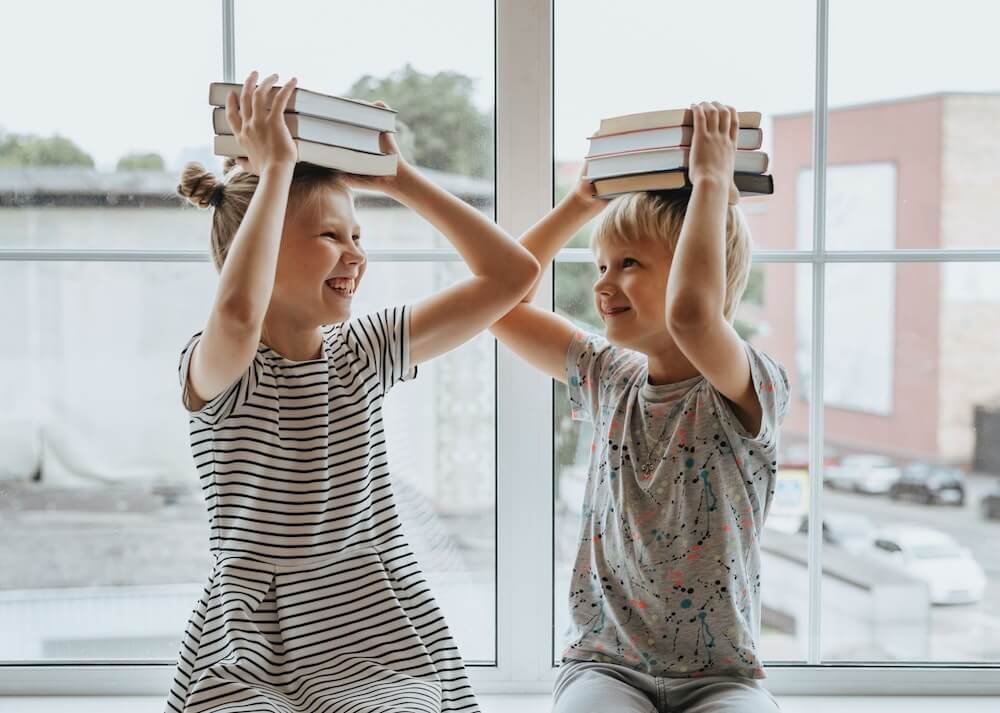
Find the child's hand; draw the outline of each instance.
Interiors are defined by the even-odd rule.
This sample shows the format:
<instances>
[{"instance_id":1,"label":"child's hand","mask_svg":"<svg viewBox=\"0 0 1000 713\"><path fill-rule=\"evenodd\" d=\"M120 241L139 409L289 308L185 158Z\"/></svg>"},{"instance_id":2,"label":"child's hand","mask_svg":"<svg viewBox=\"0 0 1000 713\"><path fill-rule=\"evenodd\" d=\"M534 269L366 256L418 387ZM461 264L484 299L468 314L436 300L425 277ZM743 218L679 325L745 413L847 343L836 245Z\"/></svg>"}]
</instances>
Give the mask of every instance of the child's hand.
<instances>
[{"instance_id":1,"label":"child's hand","mask_svg":"<svg viewBox=\"0 0 1000 713\"><path fill-rule=\"evenodd\" d=\"M365 176L354 174L343 174L346 181L353 187L382 192L391 197L399 194L401 180L408 171L412 170L410 165L401 154L393 133L389 132L381 132L379 137L380 149L383 153L397 156L397 171L395 176ZM372 102L379 107L389 108L382 100Z\"/></svg>"},{"instance_id":2,"label":"child's hand","mask_svg":"<svg viewBox=\"0 0 1000 713\"><path fill-rule=\"evenodd\" d=\"M717 102L704 102L691 105L694 121L694 133L689 162L689 177L693 186L703 182L716 183L720 186L730 187L733 182L738 121L738 115L733 107L721 105Z\"/></svg>"},{"instance_id":3,"label":"child's hand","mask_svg":"<svg viewBox=\"0 0 1000 713\"><path fill-rule=\"evenodd\" d=\"M246 153L246 157L236 159L245 170L259 175L273 166L285 165L294 166L297 160L297 149L285 122L283 114L296 84L295 77L288 81L277 93L268 107L268 99L271 89L277 81L278 75L273 73L257 87L256 82L258 74L254 70L246 79L239 97L234 90L226 99L226 117L240 146Z\"/></svg>"},{"instance_id":4,"label":"child's hand","mask_svg":"<svg viewBox=\"0 0 1000 713\"><path fill-rule=\"evenodd\" d=\"M586 171L586 162L581 169L575 184L568 196L577 202L577 204L588 212L596 215L602 211L604 207L608 204L607 200L596 196L594 183L585 177Z\"/></svg>"}]
</instances>

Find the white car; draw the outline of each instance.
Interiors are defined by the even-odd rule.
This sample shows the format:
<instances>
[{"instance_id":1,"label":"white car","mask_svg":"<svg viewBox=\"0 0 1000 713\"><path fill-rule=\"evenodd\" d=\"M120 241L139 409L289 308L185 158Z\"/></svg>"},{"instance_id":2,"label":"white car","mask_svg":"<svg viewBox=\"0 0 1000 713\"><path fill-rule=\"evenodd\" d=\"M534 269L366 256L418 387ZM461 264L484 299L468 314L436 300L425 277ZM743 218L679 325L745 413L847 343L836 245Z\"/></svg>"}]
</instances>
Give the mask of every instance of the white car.
<instances>
[{"instance_id":1,"label":"white car","mask_svg":"<svg viewBox=\"0 0 1000 713\"><path fill-rule=\"evenodd\" d=\"M839 465L827 467L824 474L824 483L834 488L869 494L887 494L892 486L900 477L900 469L892 464L891 460L885 456L869 454L843 456Z\"/></svg>"},{"instance_id":2,"label":"white car","mask_svg":"<svg viewBox=\"0 0 1000 713\"><path fill-rule=\"evenodd\" d=\"M960 604L977 602L982 599L986 584L985 573L968 549L959 545L953 538L942 532L920 526L899 525L881 529L873 534L871 551L881 560L926 583L932 604Z\"/></svg>"}]
</instances>

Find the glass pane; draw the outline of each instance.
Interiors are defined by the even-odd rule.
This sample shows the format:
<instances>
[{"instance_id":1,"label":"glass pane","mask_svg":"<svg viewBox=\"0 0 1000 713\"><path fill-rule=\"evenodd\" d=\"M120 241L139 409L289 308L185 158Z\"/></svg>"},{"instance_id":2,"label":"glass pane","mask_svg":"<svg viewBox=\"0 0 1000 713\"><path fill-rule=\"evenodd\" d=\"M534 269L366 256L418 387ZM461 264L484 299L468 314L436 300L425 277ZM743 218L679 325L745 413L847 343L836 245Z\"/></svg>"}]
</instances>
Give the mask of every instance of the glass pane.
<instances>
[{"instance_id":1,"label":"glass pane","mask_svg":"<svg viewBox=\"0 0 1000 713\"><path fill-rule=\"evenodd\" d=\"M168 5L141 5L123 0L105 0L100 3L60 5L58 22L54 22L50 3L18 3L5 8L5 25L18 31L8 32L0 46L0 64L7 67L30 66L31 72L12 72L8 82L8 99L0 109L0 247L196 249L204 245L206 215L192 211L182 217L150 210L180 205L173 195L181 166L191 159L215 167L206 102L208 83L221 74L221 10L218 3L184 0ZM95 12L115 22L94 22Z\"/></svg>"},{"instance_id":2,"label":"glass pane","mask_svg":"<svg viewBox=\"0 0 1000 713\"><path fill-rule=\"evenodd\" d=\"M209 263L168 264L0 262L0 319L3 323L0 387L4 403L0 421L0 527L4 534L0 564L0 660L174 659L188 618L210 571L208 519L191 458L187 417L179 400L177 355L191 334L201 329L217 280ZM384 409L397 504L421 566L468 662L495 659L495 453L494 342L486 333L452 353L420 367L419 379L395 388ZM354 309L356 314L420 298L469 274L461 263L372 263Z\"/></svg>"},{"instance_id":3,"label":"glass pane","mask_svg":"<svg viewBox=\"0 0 1000 713\"><path fill-rule=\"evenodd\" d=\"M792 404L781 435L782 450L774 497L761 539L762 545L761 633L760 650L767 661L803 661L806 655L808 590L806 533L808 522L808 420L795 365L797 358L809 359L810 325L795 322L796 284L794 264L755 265L735 323L738 331L758 348L772 355L786 366L792 386ZM590 423L571 420L566 386L556 382L554 408L556 467L554 490L555 514L554 570L554 662L559 663L570 618L566 595L579 540L580 509L588 476L594 430ZM603 327L594 307L591 287L598 274L592 263L558 263L556 270L556 311L590 332L603 333ZM804 293L807 309L810 295L808 284Z\"/></svg>"},{"instance_id":4,"label":"glass pane","mask_svg":"<svg viewBox=\"0 0 1000 713\"><path fill-rule=\"evenodd\" d=\"M824 476L824 571L822 656L829 661L918 662L994 662L1000 659L1000 581L996 538L1000 531L1000 458L997 453L1000 392L995 363L1000 346L1000 268L990 263L904 263L900 264L836 264L827 266L825 351L826 439L832 450ZM802 381L809 382L809 363L800 363Z\"/></svg>"},{"instance_id":5,"label":"glass pane","mask_svg":"<svg viewBox=\"0 0 1000 713\"><path fill-rule=\"evenodd\" d=\"M0 247L17 248L201 250L205 247L210 213L185 206L174 194L180 171L188 161L199 161L219 175L222 161L212 154L211 110L206 101L209 82L222 80L221 5L191 0L146 8L118 0L100 2L101 12L117 20L112 24L93 24L93 4L60 9L60 23L51 23L49 4L19 4L7 13L8 25L22 29L0 44L3 66L31 65L32 71L11 76L10 99L0 109ZM406 157L427 170L435 182L492 216L494 203L493 116L494 79L493 2L435 3L433 10L402 1L362 5L299 3L294 13L275 13L273 3L242 1L236 4L238 73L241 79L251 68L297 74L303 87L334 93L384 91L405 125L398 135ZM373 248L448 248L448 242L407 211L390 211L391 221L366 227ZM73 74L88 80L66 82L66 56L73 57ZM361 194L359 204L387 205L393 202ZM441 32L441 41L432 41L427 32ZM352 32L330 32L347 24ZM62 50L58 56L48 50L55 45ZM59 91L39 91L39 87L57 87ZM364 63L342 59L365 57ZM373 61L372 46L381 47Z\"/></svg>"},{"instance_id":6,"label":"glass pane","mask_svg":"<svg viewBox=\"0 0 1000 713\"><path fill-rule=\"evenodd\" d=\"M888 248L913 249L964 248L1000 248L1000 212L994 187L1000 182L1000 141L995 128L1000 120L1000 78L994 70L1000 63L1000 46L995 42L994 29L1000 21L1000 6L975 0L959 0L946 6L891 0L875 3L857 0L830 2L829 117L829 164L828 229L835 236L830 249L883 249L888 238ZM808 146L796 139L808 130L809 116L790 117L775 127L776 154L786 154L789 175L808 167L812 157ZM893 230L883 237L855 228L871 219L881 224L888 212Z\"/></svg>"},{"instance_id":7,"label":"glass pane","mask_svg":"<svg viewBox=\"0 0 1000 713\"><path fill-rule=\"evenodd\" d=\"M495 3L489 0L440 0L431 4L392 0L378 0L366 3L332 3L315 0L297 2L294 12L277 13L272 0L241 0L236 7L236 76L241 80L252 70L279 73L283 80L296 75L300 87L368 100L382 99L399 113L397 139L404 158L429 171L430 178L449 191L492 215L494 202L494 173ZM442 237L416 232L408 241L407 248L433 248L450 246Z\"/></svg>"},{"instance_id":8,"label":"glass pane","mask_svg":"<svg viewBox=\"0 0 1000 713\"><path fill-rule=\"evenodd\" d=\"M624 0L613 5L595 0L556 0L554 4L554 146L557 185L569 183L578 173L588 146L587 137L595 132L602 118L635 112L684 107L701 100L719 100L742 110L762 112L763 150L768 153L776 191L773 196L744 199L745 212L759 214L766 227L754 236L760 249L792 249L782 237L795 229L785 224L794 213L795 177L801 163L788 164L789 142L793 143L796 157L801 147L806 167L811 164L811 115L789 136L779 132L778 118L795 112L810 112L814 102L815 32L814 3L780 0L760 4L729 0L713 3L652 3L639 0ZM713 27L713 52L706 53L703 37L690 28ZM767 72L767 82L747 82L747 72ZM761 40L780 36L781 42ZM684 71L671 71L674 64Z\"/></svg>"},{"instance_id":9,"label":"glass pane","mask_svg":"<svg viewBox=\"0 0 1000 713\"><path fill-rule=\"evenodd\" d=\"M553 404L554 457L553 507L554 511L553 573L553 660L556 665L560 663L571 621L570 614L569 590L580 538L581 513L588 476L594 432L593 425L587 421L572 420L566 385L554 380ZM557 312L589 332L603 334L603 326L594 304L592 288L598 274L593 262L581 263L557 263L555 267L555 304Z\"/></svg>"},{"instance_id":10,"label":"glass pane","mask_svg":"<svg viewBox=\"0 0 1000 713\"><path fill-rule=\"evenodd\" d=\"M786 368L790 383L790 404L780 432L778 468L773 497L761 540L762 562L761 587L761 627L760 648L765 662L804 662L808 651L808 526L809 478L808 459L809 437L806 386L798 376L796 363L811 360L811 275L808 266L787 264L755 264L736 322L737 329L750 343L774 357ZM797 319L798 308L803 308L805 319ZM757 236L756 223L751 215L751 226Z\"/></svg>"}]
</instances>

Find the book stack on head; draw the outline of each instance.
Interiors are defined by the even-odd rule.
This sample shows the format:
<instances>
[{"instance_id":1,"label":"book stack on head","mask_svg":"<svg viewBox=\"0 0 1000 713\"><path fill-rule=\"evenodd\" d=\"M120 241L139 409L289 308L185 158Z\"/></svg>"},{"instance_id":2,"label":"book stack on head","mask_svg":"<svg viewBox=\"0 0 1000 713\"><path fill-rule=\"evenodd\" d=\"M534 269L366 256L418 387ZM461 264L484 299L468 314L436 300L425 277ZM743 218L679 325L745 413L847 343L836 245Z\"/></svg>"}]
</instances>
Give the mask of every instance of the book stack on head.
<instances>
[{"instance_id":1,"label":"book stack on head","mask_svg":"<svg viewBox=\"0 0 1000 713\"><path fill-rule=\"evenodd\" d=\"M597 196L611 198L626 193L642 191L690 191L692 187L687 170L694 131L691 109L676 109L625 115L603 119L598 131L589 138L586 177L593 182ZM773 178L766 173L769 161L767 153L759 150L762 143L761 116L760 112L738 112L739 125L735 163L734 183L742 196L773 194Z\"/></svg>"},{"instance_id":2,"label":"book stack on head","mask_svg":"<svg viewBox=\"0 0 1000 713\"><path fill-rule=\"evenodd\" d=\"M380 148L379 133L395 131L396 111L359 100L318 93L296 87L289 100L285 112L285 119L298 152L297 160L360 175L375 176L396 175L397 155L383 153ZM213 106L214 154L221 156L241 157L246 155L237 142L225 114L226 97L233 91L240 95L242 84L215 82L210 84L209 103ZM272 99L278 92L277 86L271 90Z\"/></svg>"}]
</instances>

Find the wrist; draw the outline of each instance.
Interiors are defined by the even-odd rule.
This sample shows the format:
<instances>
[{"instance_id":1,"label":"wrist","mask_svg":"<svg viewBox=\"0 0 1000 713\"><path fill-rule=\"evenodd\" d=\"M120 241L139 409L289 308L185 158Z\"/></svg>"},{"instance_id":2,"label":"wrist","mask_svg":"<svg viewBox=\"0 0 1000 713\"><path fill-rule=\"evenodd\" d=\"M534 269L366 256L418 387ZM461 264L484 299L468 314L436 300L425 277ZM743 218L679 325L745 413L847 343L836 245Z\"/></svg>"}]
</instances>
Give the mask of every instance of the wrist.
<instances>
[{"instance_id":1,"label":"wrist","mask_svg":"<svg viewBox=\"0 0 1000 713\"><path fill-rule=\"evenodd\" d=\"M718 193L726 195L728 199L729 186L732 181L731 177L727 180L724 176L707 175L698 178L692 181L693 186L692 190L696 190L701 193Z\"/></svg>"},{"instance_id":2,"label":"wrist","mask_svg":"<svg viewBox=\"0 0 1000 713\"><path fill-rule=\"evenodd\" d=\"M261 167L259 174L261 180L265 179L273 180L290 179L294 172L295 165L295 161L273 161Z\"/></svg>"},{"instance_id":3,"label":"wrist","mask_svg":"<svg viewBox=\"0 0 1000 713\"><path fill-rule=\"evenodd\" d=\"M582 196L578 191L574 190L567 194L563 201L567 209L578 215L583 216L588 219L598 214L602 211L606 204L603 199Z\"/></svg>"},{"instance_id":4,"label":"wrist","mask_svg":"<svg viewBox=\"0 0 1000 713\"><path fill-rule=\"evenodd\" d=\"M398 162L395 176L390 176L386 182L385 191L390 197L397 198L401 198L411 194L415 189L419 175L415 169L408 163L400 159Z\"/></svg>"}]
</instances>

